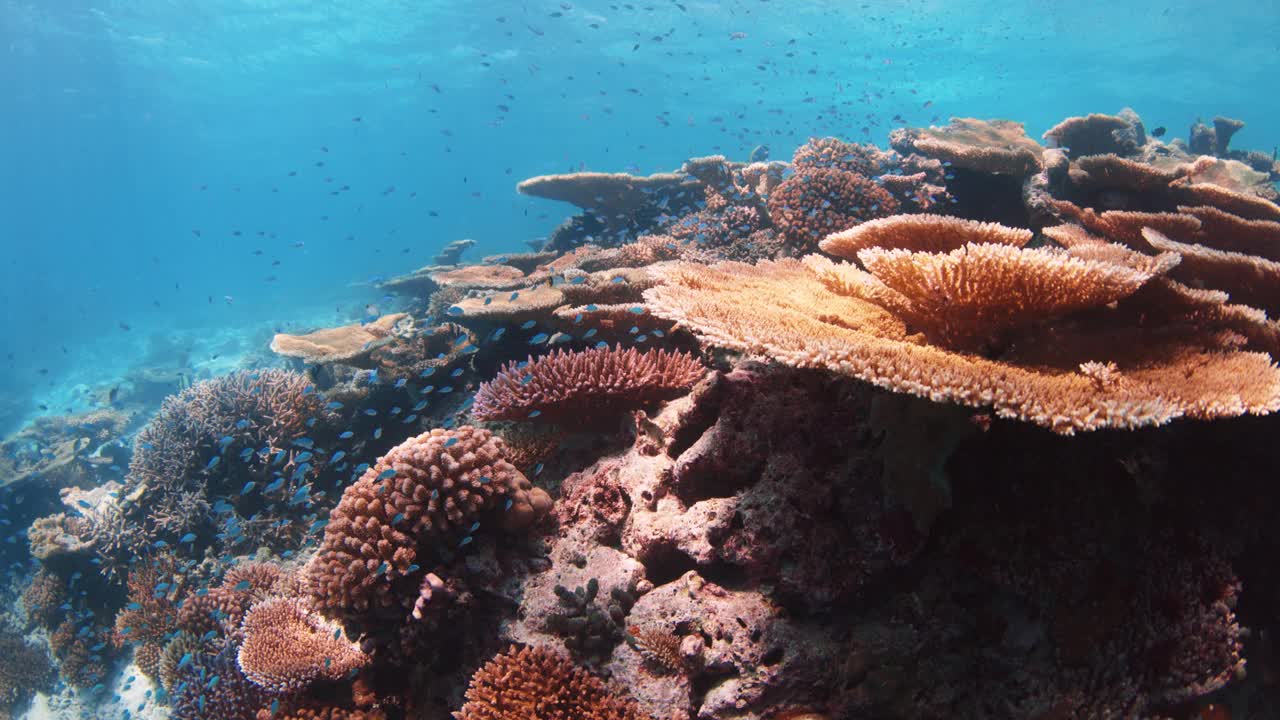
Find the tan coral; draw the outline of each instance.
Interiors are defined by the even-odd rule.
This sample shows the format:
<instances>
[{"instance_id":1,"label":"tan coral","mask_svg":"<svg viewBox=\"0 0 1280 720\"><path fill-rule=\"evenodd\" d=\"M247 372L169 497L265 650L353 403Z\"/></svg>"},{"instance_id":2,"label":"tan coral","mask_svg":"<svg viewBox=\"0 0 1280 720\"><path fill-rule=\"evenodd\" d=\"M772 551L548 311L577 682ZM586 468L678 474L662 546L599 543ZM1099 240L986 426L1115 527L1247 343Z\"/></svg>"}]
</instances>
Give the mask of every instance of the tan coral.
<instances>
[{"instance_id":1,"label":"tan coral","mask_svg":"<svg viewBox=\"0 0 1280 720\"><path fill-rule=\"evenodd\" d=\"M1103 306L1132 294L1152 276L1131 267L1075 257L1061 251L1045 248L1031 250L995 244L970 245L943 254L869 248L858 253L859 260L879 280L906 300L895 307L901 317L922 330L935 343L956 348L976 348L1001 337L1011 329L1042 322L1080 310Z\"/></svg>"},{"instance_id":2,"label":"tan coral","mask_svg":"<svg viewBox=\"0 0 1280 720\"><path fill-rule=\"evenodd\" d=\"M913 152L950 163L955 167L987 173L1021 176L1029 175L1041 169L1041 157L1045 149L1026 134L1023 123L1005 120L981 120L973 118L952 118L949 125L924 129L899 129L891 133L891 142L896 149L905 154Z\"/></svg>"},{"instance_id":3,"label":"tan coral","mask_svg":"<svg viewBox=\"0 0 1280 720\"><path fill-rule=\"evenodd\" d=\"M283 356L299 358L309 362L318 364L340 362L353 363L363 358L381 343L391 341L397 324L409 317L401 312L383 316L367 324L355 324L319 330L304 335L276 334L271 343L271 350Z\"/></svg>"},{"instance_id":4,"label":"tan coral","mask_svg":"<svg viewBox=\"0 0 1280 720\"><path fill-rule=\"evenodd\" d=\"M1143 192L1160 191L1167 190L1170 183L1183 175L1184 171L1178 168L1161 167L1109 154L1081 156L1074 161L1073 169L1077 168L1082 172L1073 175L1076 184L1086 188L1120 188Z\"/></svg>"},{"instance_id":5,"label":"tan coral","mask_svg":"<svg viewBox=\"0 0 1280 720\"><path fill-rule=\"evenodd\" d=\"M1231 189L1211 183L1184 183L1180 181L1174 185L1180 200L1184 205L1208 205L1248 220L1255 220L1275 222L1280 221L1280 205L1250 193Z\"/></svg>"},{"instance_id":6,"label":"tan coral","mask_svg":"<svg viewBox=\"0 0 1280 720\"><path fill-rule=\"evenodd\" d=\"M1201 224L1200 242L1220 250L1256 255L1274 261L1280 261L1280 222L1261 220L1248 220L1211 206L1179 206L1179 212L1196 218Z\"/></svg>"},{"instance_id":7,"label":"tan coral","mask_svg":"<svg viewBox=\"0 0 1280 720\"><path fill-rule=\"evenodd\" d=\"M441 287L457 287L465 289L508 289L528 284L528 279L525 273L519 269L506 265L466 265L457 267L433 271L430 275L431 280Z\"/></svg>"},{"instance_id":8,"label":"tan coral","mask_svg":"<svg viewBox=\"0 0 1280 720\"><path fill-rule=\"evenodd\" d=\"M827 235L819 244L821 251L847 259L855 259L860 250L871 248L897 249L928 252L944 252L957 249L967 244L993 243L1021 247L1027 244L1033 237L1032 231L997 224L941 215L914 214L910 215L895 215L890 217L866 221L846 230Z\"/></svg>"},{"instance_id":9,"label":"tan coral","mask_svg":"<svg viewBox=\"0 0 1280 720\"><path fill-rule=\"evenodd\" d=\"M316 679L338 680L369 663L370 658L358 645L344 637L340 626L309 610L301 600L290 598L273 598L257 603L247 612L243 621L244 640L240 646L237 657L238 666L248 679L270 693L283 694L303 689Z\"/></svg>"},{"instance_id":10,"label":"tan coral","mask_svg":"<svg viewBox=\"0 0 1280 720\"><path fill-rule=\"evenodd\" d=\"M453 322L465 325L478 323L501 324L544 316L557 307L566 304L564 292L548 283L509 291L492 291L473 297L464 298L453 304L446 313Z\"/></svg>"},{"instance_id":11,"label":"tan coral","mask_svg":"<svg viewBox=\"0 0 1280 720\"><path fill-rule=\"evenodd\" d=\"M693 179L682 173L660 173L647 176L636 176L620 173L580 172L566 174L535 176L517 184L517 191L525 195L566 202L583 209L612 213L630 213L655 201L655 194L674 191L697 185Z\"/></svg>"},{"instance_id":12,"label":"tan coral","mask_svg":"<svg viewBox=\"0 0 1280 720\"><path fill-rule=\"evenodd\" d=\"M1160 251L1176 253L1181 256L1181 261L1173 277L1189 284L1226 291L1232 301L1263 309L1273 316L1280 311L1280 262L1245 254L1214 249L1203 245L1175 242L1152 228L1143 228L1143 236L1150 245Z\"/></svg>"},{"instance_id":13,"label":"tan coral","mask_svg":"<svg viewBox=\"0 0 1280 720\"><path fill-rule=\"evenodd\" d=\"M517 649L513 647L496 656L474 674L465 695L467 703L453 716L458 720L581 720L649 720L634 702L609 688L601 681L563 657L544 649L530 647Z\"/></svg>"},{"instance_id":14,"label":"tan coral","mask_svg":"<svg viewBox=\"0 0 1280 720\"><path fill-rule=\"evenodd\" d=\"M751 265L724 263L712 266L676 265L663 271L668 282L645 292L654 314L679 322L710 344L768 357L791 366L821 368L857 377L878 386L943 402L993 408L998 416L1028 421L1065 434L1107 427L1130 428L1161 424L1181 416L1207 419L1248 413L1267 414L1280 408L1280 373L1267 354L1207 349L1191 341L1156 343L1152 334L1106 321L1107 311L1099 322L1107 332L1094 342L1071 334L1060 345L1040 346L1036 363L1022 364L961 353L912 341L902 320L872 302L833 293L800 261L786 260ZM1115 362L1127 381L1104 391L1077 366L1090 361ZM1110 355L1087 357L1096 348L1109 348Z\"/></svg>"},{"instance_id":15,"label":"tan coral","mask_svg":"<svg viewBox=\"0 0 1280 720\"><path fill-rule=\"evenodd\" d=\"M1097 113L1093 113L1086 116L1069 117L1045 132L1042 138L1052 141L1055 147L1070 149L1071 156L1093 155L1119 152L1128 148L1116 137L1116 132L1122 132L1131 128L1130 122L1121 117Z\"/></svg>"}]
</instances>

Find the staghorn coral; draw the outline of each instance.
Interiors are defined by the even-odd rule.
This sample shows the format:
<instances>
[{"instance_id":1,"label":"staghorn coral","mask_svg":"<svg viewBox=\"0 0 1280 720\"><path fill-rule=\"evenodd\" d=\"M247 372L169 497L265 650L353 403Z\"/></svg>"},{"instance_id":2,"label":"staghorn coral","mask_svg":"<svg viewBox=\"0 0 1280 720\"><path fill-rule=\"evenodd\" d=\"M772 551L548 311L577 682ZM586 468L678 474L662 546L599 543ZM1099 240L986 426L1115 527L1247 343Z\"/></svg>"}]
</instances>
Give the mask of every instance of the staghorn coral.
<instances>
[{"instance_id":1,"label":"staghorn coral","mask_svg":"<svg viewBox=\"0 0 1280 720\"><path fill-rule=\"evenodd\" d=\"M453 716L458 720L645 720L645 716L634 703L609 690L600 680L552 652L538 648L512 648L496 656L475 673L466 692L466 704Z\"/></svg>"},{"instance_id":2,"label":"staghorn coral","mask_svg":"<svg viewBox=\"0 0 1280 720\"><path fill-rule=\"evenodd\" d=\"M170 697L172 720L257 720L259 710L270 706L271 698L241 673L237 665L234 652L229 649L215 655L205 654L194 655L188 663L178 669L172 682L174 687Z\"/></svg>"},{"instance_id":3,"label":"staghorn coral","mask_svg":"<svg viewBox=\"0 0 1280 720\"><path fill-rule=\"evenodd\" d=\"M663 270L668 282L645 292L652 311L694 330L705 342L741 351L766 355L789 366L825 368L854 376L891 390L978 407L992 406L998 415L1033 422L1063 434L1106 427L1136 427L1163 423L1180 416L1204 418L1270 413L1280 408L1280 373L1267 355L1224 349L1216 328L1185 317L1181 328L1168 318L1170 333L1143 315L1150 306L1135 304L1131 313L1098 311L1090 324L1050 327L997 360L910 341L907 327L891 311L870 300L834 292L799 261L778 261L749 266L729 262L708 267L676 265ZM1082 361L1116 361L1128 381L1110 392L1100 392L1094 382L1077 371Z\"/></svg>"},{"instance_id":4,"label":"staghorn coral","mask_svg":"<svg viewBox=\"0 0 1280 720\"><path fill-rule=\"evenodd\" d=\"M561 350L521 363L513 362L504 367L494 379L482 385L476 394L472 412L475 418L486 421L538 418L554 422L588 423L681 394L701 378L705 371L697 359L685 353L657 350L646 352L614 346L571 352Z\"/></svg>"},{"instance_id":5,"label":"staghorn coral","mask_svg":"<svg viewBox=\"0 0 1280 720\"><path fill-rule=\"evenodd\" d=\"M184 666L183 659L189 655L192 659L202 655L216 655L219 650L217 642L213 640L206 641L189 632L179 631L168 639L155 662L155 677L167 692L172 693L176 692L179 679L179 670Z\"/></svg>"},{"instance_id":6,"label":"staghorn coral","mask_svg":"<svg viewBox=\"0 0 1280 720\"><path fill-rule=\"evenodd\" d=\"M238 650L237 663L244 676L271 694L287 694L302 689L318 678L336 680L368 663L370 659L358 646L343 637L340 626L309 610L301 600L290 598L271 598L255 604L245 615L242 626L244 638Z\"/></svg>"},{"instance_id":7,"label":"staghorn coral","mask_svg":"<svg viewBox=\"0 0 1280 720\"><path fill-rule=\"evenodd\" d=\"M949 125L924 129L902 128L890 132L890 144L904 156L913 153L950 163L957 168L998 175L1026 176L1039 171L1044 149L1026 134L1023 124L1006 120L981 120L970 118L951 118Z\"/></svg>"},{"instance_id":8,"label":"staghorn coral","mask_svg":"<svg viewBox=\"0 0 1280 720\"><path fill-rule=\"evenodd\" d=\"M821 251L847 259L855 259L859 251L870 248L896 249L923 252L945 252L955 250L967 244L1000 244L1022 247L1032 240L1033 233L1028 230L1012 228L996 223L986 223L948 216L926 215L895 215L890 217L867 221L849 229L828 235L819 244Z\"/></svg>"},{"instance_id":9,"label":"staghorn coral","mask_svg":"<svg viewBox=\"0 0 1280 720\"><path fill-rule=\"evenodd\" d=\"M277 334L273 337L270 347L273 352L286 357L298 358L310 363L319 364L340 362L348 364L358 365L362 363L370 351L379 345L393 340L399 331L396 327L408 318L404 313L383 315L374 321L318 330L304 335Z\"/></svg>"},{"instance_id":10,"label":"staghorn coral","mask_svg":"<svg viewBox=\"0 0 1280 720\"><path fill-rule=\"evenodd\" d=\"M323 429L332 415L307 377L287 370L241 371L197 384L165 400L158 414L138 434L126 484L115 507L126 539L139 534L147 545L160 538L177 545L177 528L184 524L196 537L194 542L178 544L180 554L196 555L213 543L227 549L245 538L239 531L215 533L215 520L235 528L263 509L264 495L240 492L248 480L264 487L278 475L286 480L280 490L284 497L309 482L311 474L320 472L326 464L320 456L313 457L305 437ZM273 547L285 547L305 532L305 523L287 523L260 540ZM110 550L100 541L95 548L104 561L125 555L123 550ZM271 521L306 511L306 504L276 510ZM216 518L202 511L215 497L225 506Z\"/></svg>"},{"instance_id":11,"label":"staghorn coral","mask_svg":"<svg viewBox=\"0 0 1280 720\"><path fill-rule=\"evenodd\" d=\"M529 526L550 508L551 498L506 461L504 443L486 430L465 426L454 430L436 429L408 440L392 449L345 491L341 501L331 513L321 548L306 568L311 591L319 606L338 616L357 616L393 609L406 614L419 596L419 586L424 574L416 564L421 546L445 537L454 542L473 531L473 524L495 514L498 526L515 531Z\"/></svg>"},{"instance_id":12,"label":"staghorn coral","mask_svg":"<svg viewBox=\"0 0 1280 720\"><path fill-rule=\"evenodd\" d=\"M818 167L799 171L787 179L771 193L768 203L769 214L773 222L793 247L802 250L812 249L825 235L842 230L863 221L895 214L899 203L881 186L859 174L831 168Z\"/></svg>"},{"instance_id":13,"label":"staghorn coral","mask_svg":"<svg viewBox=\"0 0 1280 720\"><path fill-rule=\"evenodd\" d=\"M136 565L129 571L127 581L129 604L115 617L113 642L117 648L129 644L136 644L139 667L145 674L154 679L159 678L159 661L164 646L178 625L178 609L176 601L184 591L185 579L171 555L166 554Z\"/></svg>"}]
</instances>

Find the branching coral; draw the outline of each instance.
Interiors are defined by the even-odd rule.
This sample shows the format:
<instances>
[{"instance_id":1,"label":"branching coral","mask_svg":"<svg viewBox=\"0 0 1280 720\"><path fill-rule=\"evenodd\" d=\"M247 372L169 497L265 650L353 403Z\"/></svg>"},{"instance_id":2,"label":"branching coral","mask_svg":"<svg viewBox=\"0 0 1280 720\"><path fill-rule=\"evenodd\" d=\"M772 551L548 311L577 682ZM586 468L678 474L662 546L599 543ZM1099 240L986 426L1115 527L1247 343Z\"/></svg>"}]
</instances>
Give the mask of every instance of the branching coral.
<instances>
[{"instance_id":1,"label":"branching coral","mask_svg":"<svg viewBox=\"0 0 1280 720\"><path fill-rule=\"evenodd\" d=\"M551 498L506 461L503 442L485 430L467 426L452 430L437 429L410 439L392 449L347 490L331 515L320 550L307 568L312 593L322 608L345 617L395 609L406 614L418 598L420 581L426 573L416 563L422 545L445 539L454 544L475 530L477 522L494 522L503 528L515 530L527 527L550 508Z\"/></svg>"},{"instance_id":2,"label":"branching coral","mask_svg":"<svg viewBox=\"0 0 1280 720\"><path fill-rule=\"evenodd\" d=\"M306 435L317 430L315 423L330 416L322 399L305 376L282 370L242 371L197 384L165 400L157 416L138 434L127 483L120 504L127 526L146 529L147 542L166 536L172 544L179 539L176 529L184 526L197 535L196 542L181 546L191 552L202 552L214 532L199 532L200 524L208 528L209 517L204 511L212 497L220 497L228 508L249 515L261 509L262 495L241 493L248 480L266 486L275 473L288 473L282 491L289 493L308 480L307 473L320 470L325 462L311 453ZM274 544L284 544L298 528L270 537ZM237 538L224 533L223 541L230 543Z\"/></svg>"},{"instance_id":3,"label":"branching coral","mask_svg":"<svg viewBox=\"0 0 1280 720\"><path fill-rule=\"evenodd\" d=\"M129 603L116 617L113 641L118 648L130 643L138 646L139 668L152 679L159 678L159 661L164 646L178 625L178 607L176 601L184 591L184 576L179 571L171 555L164 555L138 564L129 571L127 583Z\"/></svg>"},{"instance_id":4,"label":"branching coral","mask_svg":"<svg viewBox=\"0 0 1280 720\"><path fill-rule=\"evenodd\" d=\"M633 702L613 692L591 674L549 651L537 648L512 648L495 657L476 672L466 693L466 704L453 716L460 720L644 720L645 716Z\"/></svg>"},{"instance_id":5,"label":"branching coral","mask_svg":"<svg viewBox=\"0 0 1280 720\"><path fill-rule=\"evenodd\" d=\"M301 600L290 598L272 598L253 605L245 615L242 626L244 639L239 648L237 659L238 666L248 679L271 694L284 694L301 690L317 678L340 679L346 674L367 664L370 658L356 645L343 637L339 626L308 609Z\"/></svg>"},{"instance_id":6,"label":"branching coral","mask_svg":"<svg viewBox=\"0 0 1280 720\"><path fill-rule=\"evenodd\" d=\"M1029 421L1063 433L1107 427L1134 427L1161 423L1183 415L1202 418L1269 413L1280 408L1280 373L1267 355L1229 350L1216 327L1196 318L1162 316L1163 326L1145 315L1151 307L1135 300L1112 311L1100 306L1071 322L1051 323L1019 339L1006 338L1003 355L995 359L913 341L904 320L859 289L868 285L826 284L801 262L787 261L748 266L729 262L713 266L677 266L664 270L669 282L645 292L652 311L692 329L708 343L769 357L792 366L824 368L852 375L891 390L978 407L992 406L999 415ZM1113 361L1120 368L1125 381L1104 390L1078 369L1087 361ZM963 287L987 293L1006 283L1021 284L1023 279L1008 274ZM1105 274L1130 277L1126 271L1114 268ZM1091 294L1099 303L1111 294Z\"/></svg>"},{"instance_id":7,"label":"branching coral","mask_svg":"<svg viewBox=\"0 0 1280 720\"><path fill-rule=\"evenodd\" d=\"M241 673L231 650L225 650L217 655L197 654L177 670L173 683L174 689L171 694L172 720L257 720L259 710L270 706L271 698Z\"/></svg>"},{"instance_id":8,"label":"branching coral","mask_svg":"<svg viewBox=\"0 0 1280 720\"><path fill-rule=\"evenodd\" d=\"M771 220L783 233L793 247L803 250L811 250L825 235L845 229L863 221L895 214L899 204L884 188L862 175L832 168L817 167L798 171L772 192L768 204Z\"/></svg>"},{"instance_id":9,"label":"branching coral","mask_svg":"<svg viewBox=\"0 0 1280 720\"><path fill-rule=\"evenodd\" d=\"M53 672L45 655L39 648L29 645L15 632L5 629L0 631L0 716L7 718L9 710L38 691L47 690L53 679Z\"/></svg>"},{"instance_id":10,"label":"branching coral","mask_svg":"<svg viewBox=\"0 0 1280 720\"><path fill-rule=\"evenodd\" d=\"M590 422L656 401L677 396L697 382L706 371L692 355L671 351L641 351L616 346L576 352L558 350L541 357L505 366L494 379L482 385L476 394L472 413L479 420L520 420L535 417L557 422Z\"/></svg>"}]
</instances>

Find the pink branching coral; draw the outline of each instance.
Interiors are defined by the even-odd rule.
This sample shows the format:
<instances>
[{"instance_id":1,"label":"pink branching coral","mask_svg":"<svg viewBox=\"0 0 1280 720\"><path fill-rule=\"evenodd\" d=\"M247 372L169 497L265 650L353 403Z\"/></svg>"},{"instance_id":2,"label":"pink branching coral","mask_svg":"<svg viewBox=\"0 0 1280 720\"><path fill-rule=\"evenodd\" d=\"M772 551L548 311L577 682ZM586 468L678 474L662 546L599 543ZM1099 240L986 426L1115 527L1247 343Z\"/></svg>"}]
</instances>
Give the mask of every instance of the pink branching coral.
<instances>
[{"instance_id":1,"label":"pink branching coral","mask_svg":"<svg viewBox=\"0 0 1280 720\"><path fill-rule=\"evenodd\" d=\"M770 195L768 207L772 220L794 247L803 250L812 249L827 234L844 230L863 221L895 214L899 203L882 187L863 175L831 168L819 168L801 170L786 180Z\"/></svg>"},{"instance_id":2,"label":"pink branching coral","mask_svg":"<svg viewBox=\"0 0 1280 720\"><path fill-rule=\"evenodd\" d=\"M700 379L706 371L692 355L673 351L652 351L645 353L616 346L573 352L558 350L541 357L505 366L494 379L482 385L474 397L473 416L484 421L536 418L560 422L584 422L680 395Z\"/></svg>"},{"instance_id":3,"label":"pink branching coral","mask_svg":"<svg viewBox=\"0 0 1280 720\"><path fill-rule=\"evenodd\" d=\"M370 659L357 645L343 637L339 626L308 609L301 600L290 598L272 598L254 605L245 616L243 623L244 640L238 651L238 666L248 679L272 694L283 694L301 690L318 678L337 680L368 663Z\"/></svg>"},{"instance_id":4,"label":"pink branching coral","mask_svg":"<svg viewBox=\"0 0 1280 720\"><path fill-rule=\"evenodd\" d=\"M392 449L347 490L330 516L322 546L307 568L311 591L320 606L333 613L358 617L368 612L399 608L406 616L418 597L424 572L416 563L424 545L447 538L453 546L476 529L476 523L495 523L507 530L518 530L529 526L550 508L551 499L507 461L503 442L486 430L467 426L452 430L437 429L410 439Z\"/></svg>"}]
</instances>

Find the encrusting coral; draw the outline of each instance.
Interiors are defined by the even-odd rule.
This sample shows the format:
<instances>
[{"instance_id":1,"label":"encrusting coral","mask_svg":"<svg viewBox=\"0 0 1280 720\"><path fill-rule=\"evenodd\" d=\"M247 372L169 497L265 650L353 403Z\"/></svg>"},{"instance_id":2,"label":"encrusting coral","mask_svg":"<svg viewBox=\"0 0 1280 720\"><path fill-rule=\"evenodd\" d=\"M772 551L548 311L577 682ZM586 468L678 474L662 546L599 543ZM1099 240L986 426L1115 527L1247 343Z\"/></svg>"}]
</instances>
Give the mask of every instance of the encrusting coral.
<instances>
[{"instance_id":1,"label":"encrusting coral","mask_svg":"<svg viewBox=\"0 0 1280 720\"><path fill-rule=\"evenodd\" d=\"M359 616L391 610L406 614L418 599L425 572L417 563L422 546L438 540L456 544L483 524L493 523L506 530L526 529L550 508L551 499L506 460L504 443L486 430L466 426L453 430L436 429L410 439L392 449L347 490L331 514L320 549L307 568L311 591L320 607L340 616Z\"/></svg>"},{"instance_id":2,"label":"encrusting coral","mask_svg":"<svg viewBox=\"0 0 1280 720\"><path fill-rule=\"evenodd\" d=\"M587 423L656 401L676 396L690 387L706 373L696 357L681 352L656 350L646 352L614 346L572 352L557 350L547 355L505 365L494 379L482 385L476 394L472 412L478 420L521 420L535 418L556 422Z\"/></svg>"},{"instance_id":3,"label":"encrusting coral","mask_svg":"<svg viewBox=\"0 0 1280 720\"><path fill-rule=\"evenodd\" d=\"M517 649L513 647L495 657L476 672L466 692L466 704L453 716L458 720L649 720L634 703L611 690L601 681L569 661L545 649L530 647Z\"/></svg>"}]
</instances>

